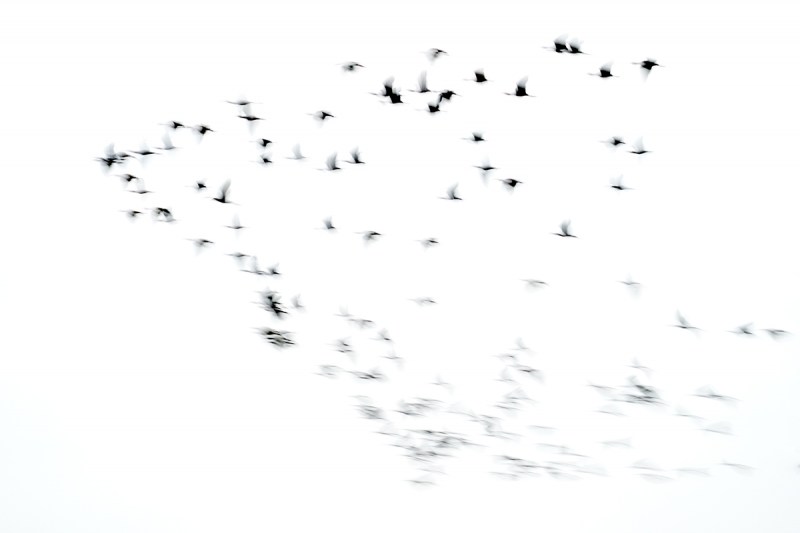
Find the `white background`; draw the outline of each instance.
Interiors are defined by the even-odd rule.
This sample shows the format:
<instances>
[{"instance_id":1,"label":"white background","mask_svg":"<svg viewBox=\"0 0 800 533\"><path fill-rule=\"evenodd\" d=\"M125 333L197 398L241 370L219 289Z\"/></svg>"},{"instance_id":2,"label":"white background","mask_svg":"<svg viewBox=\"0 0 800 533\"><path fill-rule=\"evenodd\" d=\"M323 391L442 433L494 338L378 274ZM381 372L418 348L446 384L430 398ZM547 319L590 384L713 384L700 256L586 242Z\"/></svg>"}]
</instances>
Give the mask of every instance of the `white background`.
<instances>
[{"instance_id":1,"label":"white background","mask_svg":"<svg viewBox=\"0 0 800 533\"><path fill-rule=\"evenodd\" d=\"M800 319L795 98L798 39L788 3L638 2L304 2L17 3L0 8L2 178L4 182L0 381L0 530L7 531L310 531L324 527L357 531L533 529L552 531L797 531L800 451L797 338L740 337L728 331L745 322L797 332ZM546 476L513 482L490 474L506 443L482 437L485 447L448 461L436 487L415 487L413 465L354 410L356 393L391 401L433 391L427 384L439 374L456 386L447 400L485 412L500 387L498 359L520 337L536 352L525 363L543 369L546 384L527 387L540 403L516 415L514 423L556 426L556 436L528 435L516 451L536 461L540 442L559 442L588 453L608 474L567 481ZM379 361L380 344L334 316L341 306L390 330L406 366L380 361L391 381L383 386L313 375L319 363L350 364L329 343L349 336L367 361ZM164 122L207 123L217 131L202 141L186 130L172 137L179 149L127 167L155 191L153 199L130 194L94 160L110 142L122 151L160 145ZM626 418L596 414L603 401L584 384L625 385L634 356L653 371L650 380L670 402L663 408L626 407ZM289 296L299 293L308 310L285 325L297 333L298 347L278 352L253 333L253 327L276 323L252 303L267 285ZM273 167L260 167L251 134L225 99L254 99L255 132L274 140ZM428 97L408 93L425 69L431 86L460 92L433 117L424 112ZM262 269L279 261L283 279L266 280L238 272L226 252L257 253ZM120 210L162 202L177 214L175 226L125 218ZM342 157L357 144L368 164L331 175L317 170L334 150ZM219 206L186 187L203 177L213 192L229 178L234 206ZM580 38L588 55L566 57L542 49L564 32ZM714 434L673 414L676 405L733 428L731 436ZM643 139L652 153L639 157L597 142L613 135ZM389 107L371 94L393 75L408 104ZM494 178L484 185L476 168L486 158L500 169L491 177L523 180L512 196ZM691 396L704 384L740 400L729 407ZM628 467L640 459L658 465L668 479L654 484ZM644 81L634 62L650 56L664 65ZM696 335L672 327L677 309L704 331ZM571 219L579 240L553 237L562 219ZM525 75L531 100L504 96ZM238 238L223 227L236 211L247 228ZM632 450L607 449L599 441L631 437ZM494 83L479 86L463 80L480 67ZM617 80L586 75L611 60ZM629 275L643 284L638 298L617 282ZM366 247L355 232L377 230L385 237ZM319 126L308 114L327 108L337 117ZM188 240L200 236L216 242L199 255ZM441 246L424 252L415 239L438 236ZM431 65L423 52L432 46L450 52ZM353 59L367 68L347 76L338 65ZM753 466L749 476L718 464L724 460ZM301 163L285 159L297 142L309 158ZM407 299L431 295L440 304L422 309ZM340 229L334 236L317 229L329 214ZM438 200L456 182L464 202ZM619 174L633 190L619 193L607 186ZM528 292L522 278L544 279L550 286ZM461 139L479 129L489 141L477 146ZM708 468L709 476L680 476L682 467Z\"/></svg>"}]
</instances>

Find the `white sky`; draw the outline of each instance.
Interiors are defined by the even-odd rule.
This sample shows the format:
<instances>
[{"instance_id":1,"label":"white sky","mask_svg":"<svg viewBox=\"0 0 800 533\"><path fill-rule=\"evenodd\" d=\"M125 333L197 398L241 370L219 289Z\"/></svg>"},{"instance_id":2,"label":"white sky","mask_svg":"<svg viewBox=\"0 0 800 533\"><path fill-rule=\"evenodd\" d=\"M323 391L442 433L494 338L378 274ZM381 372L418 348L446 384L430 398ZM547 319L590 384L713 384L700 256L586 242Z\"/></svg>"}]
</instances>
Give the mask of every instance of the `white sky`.
<instances>
[{"instance_id":1,"label":"white sky","mask_svg":"<svg viewBox=\"0 0 800 533\"><path fill-rule=\"evenodd\" d=\"M798 415L800 292L795 234L800 225L795 154L798 39L788 3L777 2L561 2L223 2L185 4L170 2L18 3L0 8L0 66L3 70L0 173L7 183L2 218L4 253L0 292L0 532L310 531L324 527L354 531L541 529L548 531L797 531L800 526L800 419ZM520 381L537 402L502 424L526 435L516 443L492 439L455 415L442 416L439 429L462 430L484 445L447 460L434 488L413 486L418 472L373 422L359 417L352 395L367 395L389 411L402 399L425 394L484 413L509 388L499 383L500 359L519 336L536 352L522 361L543 371L545 383ZM164 122L207 123L216 130L200 143L190 131L172 137L179 150L125 167L144 179L154 198L130 195L94 161L112 141L120 151L160 145ZM543 476L512 481L490 474L501 467L492 456L510 452L538 462L553 456L542 443L570 445L607 472L570 481ZM605 403L586 383L624 386L634 357L653 371L647 379L668 402L661 408L623 405L624 418L596 413ZM302 298L308 312L286 320L299 345L276 352L252 328L277 323L252 303L265 287ZM377 365L391 377L385 385L314 376L319 364L353 365L329 345L343 336L354 342L361 371ZM254 99L255 133L273 140L274 166L261 168L252 135L225 99ZM422 111L431 97L409 93L423 69L432 88L460 92L433 117ZM262 269L279 262L283 277L275 280L240 273L227 252L257 254ZM176 225L129 220L119 210L163 204L175 211ZM357 145L368 164L333 174L317 171L332 151L343 157ZM728 331L745 323L795 332L783 341L735 336ZM565 57L542 49L564 32L582 39L587 55ZM202 177L213 194L229 178L234 206L219 206L186 187ZM613 135L643 139L652 152L640 158L597 142ZM710 433L674 413L677 406L732 428L732 436ZM390 107L372 95L392 75L408 104ZM381 326L393 334L403 367L381 358L386 348L371 338ZM472 167L487 159L499 169L491 177L523 180L513 195ZM730 407L691 395L705 384L740 401ZM642 459L663 469L664 482L647 481L628 466ZM342 307L379 325L360 332L333 315ZM670 327L677 309L704 331L697 335ZM633 63L648 56L662 63L645 83ZM524 75L534 99L504 97ZM620 78L605 80L586 75L610 60ZM550 234L567 218L580 239L559 239ZM463 80L480 67L493 82L479 87ZM224 228L235 212L247 227L237 238ZM643 285L637 298L616 282L630 275ZM428 385L438 374L455 385L451 395ZM355 231L380 231L384 238L366 247ZM346 76L337 65L353 59L367 68ZM200 237L216 242L199 255L187 239ZM320 126L308 115L321 108L337 116ZM423 52L433 46L450 53L431 65ZM719 465L724 460L754 467L748 476ZM602 447L600 441L631 438L631 449ZM464 202L438 200L456 182ZM607 185L619 174L633 190L619 193ZM318 229L329 214L340 229L334 236ZM526 291L522 278L544 279L550 286ZM679 475L675 468L708 468L709 476ZM476 146L461 139L479 129L488 141ZM441 246L423 251L416 239L439 237ZM408 300L425 295L440 303L423 309ZM299 142L308 160L286 160ZM550 434L530 432L528 425L554 426Z\"/></svg>"}]
</instances>

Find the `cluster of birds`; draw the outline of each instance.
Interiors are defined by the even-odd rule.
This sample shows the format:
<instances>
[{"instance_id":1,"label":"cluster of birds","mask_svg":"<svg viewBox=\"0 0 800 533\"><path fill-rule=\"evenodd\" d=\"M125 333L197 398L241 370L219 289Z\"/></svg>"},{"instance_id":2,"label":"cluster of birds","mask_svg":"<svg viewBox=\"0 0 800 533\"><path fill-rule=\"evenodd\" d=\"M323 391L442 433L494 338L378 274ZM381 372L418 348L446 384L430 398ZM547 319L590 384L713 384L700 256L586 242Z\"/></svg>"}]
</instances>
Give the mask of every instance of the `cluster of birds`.
<instances>
[{"instance_id":1,"label":"cluster of birds","mask_svg":"<svg viewBox=\"0 0 800 533\"><path fill-rule=\"evenodd\" d=\"M442 462L462 451L498 446L498 442L514 444L523 451L494 454L496 474L513 479L544 474L567 479L608 473L604 464L593 460L588 450L579 451L554 440L537 442L533 447L520 444L528 437L558 433L557 427L525 424L516 431L508 431L506 424L520 421L516 414L540 400L546 373L542 365L533 366L533 353L520 338L514 348L496 355L505 363L496 379L506 390L486 409L475 409L460 402L454 395L455 387L438 376L427 385L429 394L384 401L362 394L354 395L360 415L379 424L378 432L390 438L393 446L401 448L422 474L411 481L417 484L433 484L437 474L443 473ZM343 362L319 364L319 375L333 379L348 375L360 383L384 383L403 372L405 359L396 353L394 340L384 325L353 315L343 306L337 316L348 323L354 332L330 343L333 350L348 357ZM710 420L684 410L666 391L658 389L650 380L652 371L635 361L630 366L635 373L613 385L589 384L602 400L593 411L602 415L622 416L626 405L669 407L671 414L690 420L702 431L731 435L730 423ZM191 126L178 121L168 121L161 146L153 150L144 145L138 150L117 151L112 143L98 160L107 172L119 170L123 185L128 192L160 199L153 191L146 189L142 175L130 173L129 163L176 150L172 140L178 130L192 130L200 140L208 134L221 134L204 123ZM307 310L297 294L287 298L270 287L259 294L259 304L271 317L275 324L257 328L258 333L274 347L282 349L297 345L296 333L284 328L285 318ZM660 468L648 460L636 460L629 465L630 470L655 482L684 474L709 475L712 466L732 468L744 473L751 467L723 460L715 465ZM255 124L264 120L253 112L254 101L240 99L226 102L238 111L237 117L248 124L253 141L261 150L258 164L273 165L272 140L254 135ZM460 94L451 89L431 91L424 70L413 93L436 95L424 110L434 115ZM283 275L277 263L263 270L256 256L236 251L228 254L238 261L241 270L255 276L277 279ZM149 206L124 210L132 220L149 211L155 221L175 224L178 220L167 202L156 201ZM404 95L390 76L374 96L391 105L405 104ZM559 54L584 54L581 41L561 36L547 49ZM231 200L232 179L224 180L210 200L219 206L236 206ZM737 401L706 386L697 390L693 397L728 405ZM600 441L601 449L633 449L631 438ZM566 239L578 239L570 220L563 220L553 235ZM325 158L324 172L343 171L336 151ZM527 77L523 77L507 95L532 98L527 89ZM376 350L356 351L356 343L378 341L387 351L376 356ZM646 77L660 63L650 58L636 63ZM352 150L346 163L355 166L367 165L358 148ZM683 330L700 331L678 312L674 326ZM440 198L447 201L463 201L456 183ZM751 322L730 330L738 335L751 336L757 331ZM477 69L467 81L477 84L490 83L483 69ZM358 62L349 62L339 65L349 76L366 67ZM310 114L321 123L338 118L328 110ZM511 193L523 182L513 177L499 180ZM367 244L383 236L376 230L358 232ZM200 251L216 243L208 238L190 239ZM487 162L476 166L485 180L496 168ZM246 229L234 213L228 229L236 233ZM332 216L321 217L324 231L337 232ZM433 297L408 298L423 307L438 304ZM763 328L775 340L790 334L781 328ZM614 149L627 143L623 138L615 136L602 141ZM639 139L628 152L638 156L649 153ZM429 236L417 240L425 248L438 246L439 238ZM185 185L200 193L211 187L204 180ZM598 78L612 78L611 63L599 67ZM448 53L435 47L427 53L432 63ZM536 279L523 279L530 288L545 288L549 283ZM477 144L486 141L482 132L473 132L465 139ZM305 160L299 144L295 145L288 159ZM629 277L619 282L636 291L641 285ZM610 187L618 191L630 190L619 178ZM392 372L380 368L388 361L392 366ZM364 337L353 341L355 333Z\"/></svg>"}]
</instances>

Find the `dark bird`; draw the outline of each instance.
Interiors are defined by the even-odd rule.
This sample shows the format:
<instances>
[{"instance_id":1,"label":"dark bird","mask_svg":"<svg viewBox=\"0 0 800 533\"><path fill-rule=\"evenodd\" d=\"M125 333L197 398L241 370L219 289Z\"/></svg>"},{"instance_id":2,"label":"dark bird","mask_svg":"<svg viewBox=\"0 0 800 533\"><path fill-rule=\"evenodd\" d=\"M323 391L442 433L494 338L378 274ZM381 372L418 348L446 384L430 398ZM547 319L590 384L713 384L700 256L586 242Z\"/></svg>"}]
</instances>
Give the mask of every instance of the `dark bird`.
<instances>
[{"instance_id":1,"label":"dark bird","mask_svg":"<svg viewBox=\"0 0 800 533\"><path fill-rule=\"evenodd\" d=\"M607 78L614 77L611 72L612 63L606 63L600 67L598 73L590 73L590 75L597 76L601 78Z\"/></svg>"},{"instance_id":2,"label":"dark bird","mask_svg":"<svg viewBox=\"0 0 800 533\"><path fill-rule=\"evenodd\" d=\"M328 231L335 231L336 229L334 225L333 226L332 218L328 216L323 222L325 226L324 229Z\"/></svg>"},{"instance_id":3,"label":"dark bird","mask_svg":"<svg viewBox=\"0 0 800 533\"><path fill-rule=\"evenodd\" d=\"M179 122L175 121L171 121L169 122L161 125L164 125L168 127L173 130L176 130L180 128L185 128L185 125Z\"/></svg>"},{"instance_id":4,"label":"dark bird","mask_svg":"<svg viewBox=\"0 0 800 533\"><path fill-rule=\"evenodd\" d=\"M270 144L272 144L272 141L268 139L262 138L259 139L255 141L260 147L265 148Z\"/></svg>"},{"instance_id":5,"label":"dark bird","mask_svg":"<svg viewBox=\"0 0 800 533\"><path fill-rule=\"evenodd\" d=\"M267 165L272 164L272 161L269 154L264 153L259 156L259 160L258 163L259 163L266 166Z\"/></svg>"},{"instance_id":6,"label":"dark bird","mask_svg":"<svg viewBox=\"0 0 800 533\"><path fill-rule=\"evenodd\" d=\"M242 264L242 260L246 257L248 257L248 255L240 252L233 252L235 253L230 253L226 255L233 257L240 265Z\"/></svg>"},{"instance_id":7,"label":"dark bird","mask_svg":"<svg viewBox=\"0 0 800 533\"><path fill-rule=\"evenodd\" d=\"M341 65L343 70L347 72L352 72L358 69L359 68L364 68L364 66L358 63L354 62L348 62Z\"/></svg>"},{"instance_id":8,"label":"dark bird","mask_svg":"<svg viewBox=\"0 0 800 533\"><path fill-rule=\"evenodd\" d=\"M248 113L244 114L242 114L238 116L238 117L251 123L255 121L263 120L262 118Z\"/></svg>"},{"instance_id":9,"label":"dark bird","mask_svg":"<svg viewBox=\"0 0 800 533\"><path fill-rule=\"evenodd\" d=\"M676 312L676 316L678 323L673 325L675 327L686 330L699 330L698 328L691 325L688 322L682 315L680 312Z\"/></svg>"},{"instance_id":10,"label":"dark bird","mask_svg":"<svg viewBox=\"0 0 800 533\"><path fill-rule=\"evenodd\" d=\"M94 159L101 162L108 168L110 168L114 165L123 163L127 155L121 152L116 152L114 149L114 145L110 144L107 148L104 156Z\"/></svg>"},{"instance_id":11,"label":"dark bird","mask_svg":"<svg viewBox=\"0 0 800 533\"><path fill-rule=\"evenodd\" d=\"M566 220L561 223L561 232L553 234L562 237L570 237L577 238L575 235L570 233L570 228L571 222L570 220Z\"/></svg>"},{"instance_id":12,"label":"dark bird","mask_svg":"<svg viewBox=\"0 0 800 533\"><path fill-rule=\"evenodd\" d=\"M147 146L143 144L140 150L136 150L131 152L132 153L138 155L143 159L148 156L151 155L156 155L158 154L147 147Z\"/></svg>"},{"instance_id":13,"label":"dark bird","mask_svg":"<svg viewBox=\"0 0 800 533\"><path fill-rule=\"evenodd\" d=\"M474 71L474 80L470 80L476 83L484 83L489 81L486 77L483 70L479 69Z\"/></svg>"},{"instance_id":14,"label":"dark bird","mask_svg":"<svg viewBox=\"0 0 800 533\"><path fill-rule=\"evenodd\" d=\"M228 103L242 107L246 107L252 104L256 103L243 98L235 101L225 101Z\"/></svg>"},{"instance_id":15,"label":"dark bird","mask_svg":"<svg viewBox=\"0 0 800 533\"><path fill-rule=\"evenodd\" d=\"M470 137L464 139L475 143L484 142L485 142L485 138L481 132L473 132Z\"/></svg>"},{"instance_id":16,"label":"dark bird","mask_svg":"<svg viewBox=\"0 0 800 533\"><path fill-rule=\"evenodd\" d=\"M439 241L435 238L428 238L420 241L422 245L426 249L439 244Z\"/></svg>"},{"instance_id":17,"label":"dark bird","mask_svg":"<svg viewBox=\"0 0 800 533\"><path fill-rule=\"evenodd\" d=\"M430 91L427 85L427 72L423 70L420 74L418 78L418 90L412 90L412 92L421 93L426 93L430 92Z\"/></svg>"},{"instance_id":18,"label":"dark bird","mask_svg":"<svg viewBox=\"0 0 800 533\"><path fill-rule=\"evenodd\" d=\"M613 147L616 147L623 144L626 144L622 138L620 137L615 136L610 139L605 141L600 141L607 144L608 144Z\"/></svg>"},{"instance_id":19,"label":"dark bird","mask_svg":"<svg viewBox=\"0 0 800 533\"><path fill-rule=\"evenodd\" d=\"M484 177L485 178L488 174L490 172L497 169L497 167L494 167L487 162L484 162L482 165L478 166L474 166L474 168L477 168L481 170Z\"/></svg>"},{"instance_id":20,"label":"dark bird","mask_svg":"<svg viewBox=\"0 0 800 533\"><path fill-rule=\"evenodd\" d=\"M193 187L195 190L199 192L207 188L206 184L202 181L196 181L196 183Z\"/></svg>"},{"instance_id":21,"label":"dark bird","mask_svg":"<svg viewBox=\"0 0 800 533\"><path fill-rule=\"evenodd\" d=\"M518 185L524 183L514 178L507 178L505 179L499 179L508 189L509 191L513 191L516 187Z\"/></svg>"},{"instance_id":22,"label":"dark bird","mask_svg":"<svg viewBox=\"0 0 800 533\"><path fill-rule=\"evenodd\" d=\"M127 184L140 179L136 176L131 174L121 174L123 175L119 175L119 176L125 184Z\"/></svg>"},{"instance_id":23,"label":"dark bird","mask_svg":"<svg viewBox=\"0 0 800 533\"><path fill-rule=\"evenodd\" d=\"M166 222L174 222L175 220L172 213L170 209L162 207L157 207L152 210L154 218L161 219Z\"/></svg>"},{"instance_id":24,"label":"dark bird","mask_svg":"<svg viewBox=\"0 0 800 533\"><path fill-rule=\"evenodd\" d=\"M617 180L613 181L611 185L610 186L611 188L619 191L630 190L632 189L622 184L622 177L620 176Z\"/></svg>"},{"instance_id":25,"label":"dark bird","mask_svg":"<svg viewBox=\"0 0 800 533\"><path fill-rule=\"evenodd\" d=\"M453 96L458 96L458 94L451 90L444 90L446 91L441 91L439 94L439 101L440 103L444 100L450 101Z\"/></svg>"},{"instance_id":26,"label":"dark bird","mask_svg":"<svg viewBox=\"0 0 800 533\"><path fill-rule=\"evenodd\" d=\"M553 51L557 53L564 53L570 51L567 45L566 38L567 40L567 35L562 35L553 40L553 47L544 47L545 49Z\"/></svg>"},{"instance_id":27,"label":"dark bird","mask_svg":"<svg viewBox=\"0 0 800 533\"><path fill-rule=\"evenodd\" d=\"M657 66L662 67L656 60L649 58L645 60L640 62L634 62L633 65L639 65L643 74L646 80L652 70L652 68Z\"/></svg>"},{"instance_id":28,"label":"dark bird","mask_svg":"<svg viewBox=\"0 0 800 533\"><path fill-rule=\"evenodd\" d=\"M206 125L202 124L195 126L194 129L196 131L203 137L204 137L206 133L213 132L215 131Z\"/></svg>"},{"instance_id":29,"label":"dark bird","mask_svg":"<svg viewBox=\"0 0 800 533\"><path fill-rule=\"evenodd\" d=\"M643 141L640 137L634 144L634 148L633 150L629 150L629 153L640 155L648 153L650 153L650 151L645 149L643 145Z\"/></svg>"},{"instance_id":30,"label":"dark bird","mask_svg":"<svg viewBox=\"0 0 800 533\"><path fill-rule=\"evenodd\" d=\"M441 99L439 102L435 103L430 103L427 105L428 109L427 109L430 114L434 114L439 112L440 110L440 105Z\"/></svg>"},{"instance_id":31,"label":"dark bird","mask_svg":"<svg viewBox=\"0 0 800 533\"><path fill-rule=\"evenodd\" d=\"M457 189L458 185L453 185L447 192L447 197L441 197L441 199L452 200L462 200L464 199L458 196L457 195Z\"/></svg>"},{"instance_id":32,"label":"dark bird","mask_svg":"<svg viewBox=\"0 0 800 533\"><path fill-rule=\"evenodd\" d=\"M137 210L125 210L127 211L123 211L129 218L134 219L138 216L142 214L143 213Z\"/></svg>"},{"instance_id":33,"label":"dark bird","mask_svg":"<svg viewBox=\"0 0 800 533\"><path fill-rule=\"evenodd\" d=\"M230 203L227 197L231 181L229 180L224 183L220 189L218 196L214 197L213 200L222 204Z\"/></svg>"},{"instance_id":34,"label":"dark bird","mask_svg":"<svg viewBox=\"0 0 800 533\"><path fill-rule=\"evenodd\" d=\"M532 95L528 94L526 88L528 78L527 76L520 79L517 83L516 88L514 93L505 93L505 94L514 96L519 97L532 97Z\"/></svg>"},{"instance_id":35,"label":"dark bird","mask_svg":"<svg viewBox=\"0 0 800 533\"><path fill-rule=\"evenodd\" d=\"M350 153L352 160L346 162L353 164L364 164L364 162L360 157L360 152L358 147L352 149Z\"/></svg>"},{"instance_id":36,"label":"dark bird","mask_svg":"<svg viewBox=\"0 0 800 533\"><path fill-rule=\"evenodd\" d=\"M401 96L395 89L393 85L394 81L394 77L390 77L385 81L383 85L383 89L382 93L376 95L383 97L387 97L392 104L396 104L403 103Z\"/></svg>"},{"instance_id":37,"label":"dark bird","mask_svg":"<svg viewBox=\"0 0 800 533\"><path fill-rule=\"evenodd\" d=\"M336 118L332 114L326 111L322 110L321 110L311 115L322 122L329 118Z\"/></svg>"},{"instance_id":38,"label":"dark bird","mask_svg":"<svg viewBox=\"0 0 800 533\"><path fill-rule=\"evenodd\" d=\"M326 161L326 167L328 171L334 171L339 170L342 168L337 166L337 153L334 152L334 153L329 156Z\"/></svg>"}]
</instances>

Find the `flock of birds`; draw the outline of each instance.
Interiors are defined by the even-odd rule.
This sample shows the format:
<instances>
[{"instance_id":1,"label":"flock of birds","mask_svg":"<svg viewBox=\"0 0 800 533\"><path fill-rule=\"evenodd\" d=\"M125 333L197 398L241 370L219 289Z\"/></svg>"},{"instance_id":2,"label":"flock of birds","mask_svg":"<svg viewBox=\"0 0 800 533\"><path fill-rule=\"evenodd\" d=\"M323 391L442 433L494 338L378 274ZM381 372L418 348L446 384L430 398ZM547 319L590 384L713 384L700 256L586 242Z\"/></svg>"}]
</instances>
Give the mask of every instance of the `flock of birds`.
<instances>
[{"instance_id":1,"label":"flock of birds","mask_svg":"<svg viewBox=\"0 0 800 533\"><path fill-rule=\"evenodd\" d=\"M586 450L578 450L558 440L558 427L520 422L525 409L537 403L545 386L545 371L541 365L533 366L534 353L519 337L513 348L498 350L497 358L502 364L495 380L503 389L492 405L484 409L466 405L455 396L456 387L437 375L425 395L378 402L373 384L373 395L355 394L357 412L376 423L377 431L401 449L421 473L411 481L416 484L434 484L447 459L472 449L495 451L503 442L509 448L505 453L481 453L494 459L494 474L514 479L540 475L569 479L609 473L607 467ZM346 356L346 363L325 362L319 366L319 375L333 379L348 375L360 383L385 383L403 372L405 359L396 353L396 344L386 325L350 313L344 304L337 315L351 331L330 344L333 350ZM646 408L666 409L701 431L725 435L731 433L730 424L724 420L710 421L681 407L681 401L652 384L652 370L634 360L616 385L589 384L600 402L593 411L602 416L625 417L625 406L635 405ZM173 140L179 130L193 130L198 138L224 134L203 123L191 126L175 120L166 122L161 147L152 149L144 145L139 150L117 151L112 143L98 160L107 173L117 172L127 192L155 199L148 206L127 209L125 213L133 220L149 212L156 221L173 224L179 221L168 202L146 188L141 171L128 167L135 160L141 161L176 150ZM270 315L273 325L257 328L260 335L273 346L282 350L297 344L295 332L285 329L286 318L308 310L297 295L288 297L269 287L259 293L259 304ZM714 468L728 468L748 473L753 467L724 460L711 464L663 468L646 458L629 462L627 469L649 480L666 481L677 475L709 475ZM253 112L254 102L243 99L228 101L238 112L237 117L248 124L252 142L260 148L259 164L272 165L273 140L253 134L257 124L266 120ZM419 76L414 94L433 96L423 110L435 115L461 95L452 89L432 90L427 85L427 70ZM231 251L243 271L255 276L277 280L283 276L278 263L262 269L255 255ZM373 96L392 106L408 104L408 95L396 87L391 76ZM336 152L326 156L323 170L334 174L344 170L340 163L369 167L358 148L352 149L349 160L340 160ZM232 180L228 179L215 188L208 206L235 211L231 198ZM563 36L556 39L548 51L571 55L584 54L580 41ZM790 333L778 328L757 329L750 322L730 330L740 336L755 336L759 330L778 341ZM694 397L728 406L738 401L706 385L695 392ZM622 145L630 146L628 152L638 157L648 153L641 140L629 144L620 136L601 141L615 151ZM610 450L634 450L631 437L599 441L600 455ZM572 228L571 220L563 220L551 234L565 240L582 238ZM506 95L529 99L526 76ZM455 183L438 198L448 202L464 201ZM660 63L650 58L636 63L645 79ZM380 356L373 348L364 353L354 347L360 342L379 343L387 350ZM673 326L683 330L700 332L678 311ZM481 68L464 81L481 85L491 81ZM237 233L246 230L237 213L229 213L232 221L226 228ZM350 76L367 67L357 62L346 62L339 67ZM511 194L524 182L510 177L498 179ZM321 123L339 119L331 111L321 110L311 115ZM322 230L332 233L339 231L332 217L322 215ZM613 78L611 62L591 74L603 79ZM442 245L436 236L417 239L424 249ZM359 232L366 244L384 236L371 229ZM477 166L485 182L496 168L487 162ZM201 193L212 187L202 179L185 185ZM549 283L538 279L523 279L528 288L543 289ZM448 53L435 47L427 52L432 64ZM438 304L433 297L408 298L423 307ZM201 250L216 244L208 238L189 239ZM473 143L486 143L483 132L476 131L464 138ZM307 159L297 143L289 159L300 161ZM619 282L636 292L640 286L631 277ZM616 191L630 190L619 178L609 186ZM530 444L528 439L549 436L551 439ZM517 431L509 431L508 424L520 426Z\"/></svg>"}]
</instances>

